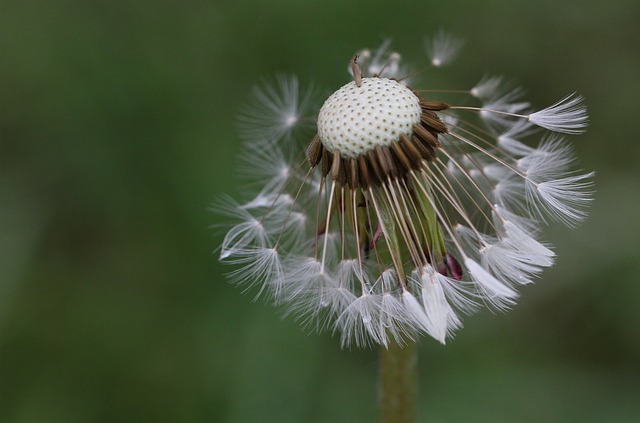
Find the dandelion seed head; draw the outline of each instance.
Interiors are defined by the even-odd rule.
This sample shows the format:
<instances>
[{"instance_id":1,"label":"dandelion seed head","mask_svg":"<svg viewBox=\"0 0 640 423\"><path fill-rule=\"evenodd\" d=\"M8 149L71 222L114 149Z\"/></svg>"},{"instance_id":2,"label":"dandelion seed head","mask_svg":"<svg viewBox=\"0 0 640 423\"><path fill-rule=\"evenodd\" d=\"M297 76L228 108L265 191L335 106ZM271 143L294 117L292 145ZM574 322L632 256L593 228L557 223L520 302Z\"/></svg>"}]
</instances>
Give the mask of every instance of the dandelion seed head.
<instances>
[{"instance_id":1,"label":"dandelion seed head","mask_svg":"<svg viewBox=\"0 0 640 423\"><path fill-rule=\"evenodd\" d=\"M326 100L318 115L318 134L325 148L331 152L338 151L343 158L354 158L378 146L390 146L393 141L398 140L401 134L411 136L412 126L420 122L421 111L419 99L411 90L396 81L384 78L364 78L359 88L355 82L351 82L339 89Z\"/></svg>"},{"instance_id":2,"label":"dandelion seed head","mask_svg":"<svg viewBox=\"0 0 640 423\"><path fill-rule=\"evenodd\" d=\"M584 131L588 118L581 95L572 95L543 110L531 113L530 104L522 99L524 91L500 77L486 77L473 87L454 91L466 96L459 106L414 84L400 54L391 50L387 40L377 50L361 49L348 66L354 79L336 90L320 105L314 105L308 91L300 90L297 78L279 79L275 88L265 86L252 92L258 108L243 112L245 147L243 151L244 173L253 179L251 196L243 201L226 200L217 208L232 220L220 247L220 259L234 266L229 279L258 296L270 298L304 326L319 331L328 330L339 336L342 347L402 344L426 334L444 345L462 325L462 315L472 313L483 305L503 312L516 304L521 286L532 283L556 258L549 246L538 239L546 220L556 220L572 227L587 217L586 209L592 200L592 173L581 174L573 170L576 160L574 148L559 134L537 134L541 131L576 134ZM441 31L426 44L432 68L450 63L462 44ZM297 129L312 126L316 133L301 138ZM466 113L478 115L479 123L465 117Z\"/></svg>"}]
</instances>

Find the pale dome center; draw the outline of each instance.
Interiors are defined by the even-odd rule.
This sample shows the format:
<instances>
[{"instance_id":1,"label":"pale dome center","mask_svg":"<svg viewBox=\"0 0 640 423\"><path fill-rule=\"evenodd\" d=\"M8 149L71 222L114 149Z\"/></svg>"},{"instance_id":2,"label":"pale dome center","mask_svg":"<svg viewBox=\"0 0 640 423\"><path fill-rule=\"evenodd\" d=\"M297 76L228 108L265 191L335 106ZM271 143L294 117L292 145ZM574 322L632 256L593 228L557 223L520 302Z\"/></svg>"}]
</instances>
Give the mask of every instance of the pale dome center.
<instances>
[{"instance_id":1,"label":"pale dome center","mask_svg":"<svg viewBox=\"0 0 640 423\"><path fill-rule=\"evenodd\" d=\"M377 146L389 146L402 135L411 136L413 126L420 123L421 113L419 98L407 87L394 80L374 77L372 78L363 78L360 88L353 82L348 83L335 92L326 100L319 113L317 125L319 138L326 149L333 153L337 150L343 158L354 158L373 149Z\"/></svg>"}]
</instances>

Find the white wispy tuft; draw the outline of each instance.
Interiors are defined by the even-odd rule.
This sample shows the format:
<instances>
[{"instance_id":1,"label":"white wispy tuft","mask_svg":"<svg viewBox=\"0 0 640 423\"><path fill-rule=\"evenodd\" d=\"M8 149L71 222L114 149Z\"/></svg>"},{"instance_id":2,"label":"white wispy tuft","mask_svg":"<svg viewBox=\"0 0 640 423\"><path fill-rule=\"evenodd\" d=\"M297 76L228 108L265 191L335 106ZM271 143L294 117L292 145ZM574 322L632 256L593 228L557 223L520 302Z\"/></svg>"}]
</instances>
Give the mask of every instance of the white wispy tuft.
<instances>
[{"instance_id":1,"label":"white wispy tuft","mask_svg":"<svg viewBox=\"0 0 640 423\"><path fill-rule=\"evenodd\" d=\"M263 248L250 248L234 254L233 259L228 260L234 264L241 264L241 267L229 273L230 279L241 285L246 285L245 289L248 290L262 282L262 285L254 298L257 299L267 289L273 297L278 298L281 293L286 281L280 253L274 248L261 247Z\"/></svg>"},{"instance_id":2,"label":"white wispy tuft","mask_svg":"<svg viewBox=\"0 0 640 423\"><path fill-rule=\"evenodd\" d=\"M491 192L494 202L504 210L513 213L528 215L529 213L529 208L526 203L524 184L522 178L512 173L506 177L498 181L493 188Z\"/></svg>"},{"instance_id":3,"label":"white wispy tuft","mask_svg":"<svg viewBox=\"0 0 640 423\"><path fill-rule=\"evenodd\" d=\"M539 126L550 130L556 132L571 134L579 134L584 133L588 123L588 116L587 109L583 102L583 96L572 93L551 106L531 114L527 117L529 121Z\"/></svg>"},{"instance_id":4,"label":"white wispy tuft","mask_svg":"<svg viewBox=\"0 0 640 423\"><path fill-rule=\"evenodd\" d=\"M527 252L515 248L509 237L496 243L485 246L481 251L481 262L482 266L494 274L499 276L504 280L514 284L524 285L530 283L533 277L538 275L542 270L541 266L538 266Z\"/></svg>"},{"instance_id":5,"label":"white wispy tuft","mask_svg":"<svg viewBox=\"0 0 640 423\"><path fill-rule=\"evenodd\" d=\"M468 91L472 96L481 100L487 104L499 102L515 102L525 94L524 90L514 82L505 80L505 78L501 76L492 76L494 77L485 76L473 87Z\"/></svg>"},{"instance_id":6,"label":"white wispy tuft","mask_svg":"<svg viewBox=\"0 0 640 423\"><path fill-rule=\"evenodd\" d=\"M380 304L380 313L379 330L378 332L381 336L382 340L381 344L386 346L392 339L397 343L402 345L408 340L414 338L414 334L413 326L408 318L403 303L395 296L390 293L383 293Z\"/></svg>"},{"instance_id":7,"label":"white wispy tuft","mask_svg":"<svg viewBox=\"0 0 640 423\"><path fill-rule=\"evenodd\" d=\"M517 161L518 168L525 172L527 176L533 180L538 181L550 180L559 178L566 174L576 160L575 154L572 145L566 142L565 138L558 134L552 133L544 136L539 146L528 154Z\"/></svg>"},{"instance_id":8,"label":"white wispy tuft","mask_svg":"<svg viewBox=\"0 0 640 423\"><path fill-rule=\"evenodd\" d=\"M526 183L526 189L527 197L530 205L543 219L546 214L572 228L587 217L586 208L593 200L593 181L594 171L586 174L576 175L554 180L545 181L538 184L532 183Z\"/></svg>"},{"instance_id":9,"label":"white wispy tuft","mask_svg":"<svg viewBox=\"0 0 640 423\"><path fill-rule=\"evenodd\" d=\"M497 140L498 146L503 149L508 153L516 157L523 156L529 154L535 150L534 148L529 146L522 142L522 140L533 132L532 130L533 124L526 120L519 120L498 135Z\"/></svg>"},{"instance_id":10,"label":"white wispy tuft","mask_svg":"<svg viewBox=\"0 0 640 423\"><path fill-rule=\"evenodd\" d=\"M523 94L523 90L518 87L507 90L501 91L491 98L484 100L480 116L490 127L502 130L505 128L510 128L518 122L520 114L525 113L530 107L530 103L520 100Z\"/></svg>"},{"instance_id":11,"label":"white wispy tuft","mask_svg":"<svg viewBox=\"0 0 640 423\"><path fill-rule=\"evenodd\" d=\"M483 293L483 298L492 306L500 310L507 309L514 304L518 297L518 293L504 283L500 281L475 261L469 258L465 258L464 262L470 273L473 280L477 282L479 290Z\"/></svg>"},{"instance_id":12,"label":"white wispy tuft","mask_svg":"<svg viewBox=\"0 0 640 423\"><path fill-rule=\"evenodd\" d=\"M402 292L402 303L404 304L407 316L410 320L413 325L418 329L425 332L425 333L429 333L430 328L431 324L422 306L413 294L406 290Z\"/></svg>"},{"instance_id":13,"label":"white wispy tuft","mask_svg":"<svg viewBox=\"0 0 640 423\"><path fill-rule=\"evenodd\" d=\"M498 204L494 204L492 212L493 216L493 222L499 235L512 236L512 234L507 234L503 232L507 222L510 222L523 233L531 237L536 236L540 231L538 221L532 217L519 215L505 208Z\"/></svg>"},{"instance_id":14,"label":"white wispy tuft","mask_svg":"<svg viewBox=\"0 0 640 423\"><path fill-rule=\"evenodd\" d=\"M534 265L546 267L552 266L554 262L555 253L547 247L527 233L524 229L513 222L508 220L503 222L506 239L505 243L510 247L526 255L527 261Z\"/></svg>"},{"instance_id":15,"label":"white wispy tuft","mask_svg":"<svg viewBox=\"0 0 640 423\"><path fill-rule=\"evenodd\" d=\"M262 221L253 216L247 209L235 203L235 201L227 198L225 198L217 204L219 211L240 221L228 230L221 245L219 259L224 260L241 253L251 246L267 246L269 243L269 235Z\"/></svg>"},{"instance_id":16,"label":"white wispy tuft","mask_svg":"<svg viewBox=\"0 0 640 423\"><path fill-rule=\"evenodd\" d=\"M257 186L262 194L277 194L281 192L285 184L295 172L295 170L292 165L292 159L293 153L286 152L284 148L277 148L270 142L263 140L245 143L240 155L241 161L241 165L246 171L240 176L248 181L250 187Z\"/></svg>"},{"instance_id":17,"label":"white wispy tuft","mask_svg":"<svg viewBox=\"0 0 640 423\"><path fill-rule=\"evenodd\" d=\"M312 87L302 92L299 87L298 77L279 75L275 86L266 82L259 86L255 86L252 92L251 101L241 112L238 119L240 134L246 141L253 142L257 139L261 139L271 142L278 142L287 139L297 127L313 124L314 120L308 117L313 114L313 101L314 93Z\"/></svg>"},{"instance_id":18,"label":"white wispy tuft","mask_svg":"<svg viewBox=\"0 0 640 423\"><path fill-rule=\"evenodd\" d=\"M453 60L463 45L463 41L453 37L442 30L439 30L432 39L425 39L425 46L426 52L431 61L431 64L436 67L447 65Z\"/></svg>"},{"instance_id":19,"label":"white wispy tuft","mask_svg":"<svg viewBox=\"0 0 640 423\"><path fill-rule=\"evenodd\" d=\"M341 336L341 345L344 347L353 344L359 347L364 347L373 344L387 345L387 340L386 335L379 324L381 311L381 296L368 294L364 293L353 301L349 305L340 315L335 322L334 331L340 332Z\"/></svg>"},{"instance_id":20,"label":"white wispy tuft","mask_svg":"<svg viewBox=\"0 0 640 423\"><path fill-rule=\"evenodd\" d=\"M382 297L380 305L380 328L379 332L383 338L382 344L386 346L392 339L401 346L409 340L414 339L417 328L406 313L405 305L396 295L396 287L397 275L394 269L390 268L383 271L374 286L380 287L382 291Z\"/></svg>"},{"instance_id":21,"label":"white wispy tuft","mask_svg":"<svg viewBox=\"0 0 640 423\"><path fill-rule=\"evenodd\" d=\"M450 335L452 331L461 326L461 322L449 303L445 292L444 285L450 284L450 279L439 274L430 266L426 266L424 273L420 276L421 292L423 305L427 319L427 333L442 344L446 344L446 337Z\"/></svg>"},{"instance_id":22,"label":"white wispy tuft","mask_svg":"<svg viewBox=\"0 0 640 423\"><path fill-rule=\"evenodd\" d=\"M287 262L284 286L281 297L276 299L276 303L284 303L288 305L286 315L293 315L301 322L304 327L321 331L333 325L335 318L357 297L352 292L341 288L338 279L326 269L322 269L322 263L312 257L293 256Z\"/></svg>"},{"instance_id":23,"label":"white wispy tuft","mask_svg":"<svg viewBox=\"0 0 640 423\"><path fill-rule=\"evenodd\" d=\"M493 77L484 76L474 87L470 89L469 93L473 96L479 99L484 100L488 100L495 97L499 96L500 91L504 85L504 78L501 76L491 76Z\"/></svg>"}]
</instances>

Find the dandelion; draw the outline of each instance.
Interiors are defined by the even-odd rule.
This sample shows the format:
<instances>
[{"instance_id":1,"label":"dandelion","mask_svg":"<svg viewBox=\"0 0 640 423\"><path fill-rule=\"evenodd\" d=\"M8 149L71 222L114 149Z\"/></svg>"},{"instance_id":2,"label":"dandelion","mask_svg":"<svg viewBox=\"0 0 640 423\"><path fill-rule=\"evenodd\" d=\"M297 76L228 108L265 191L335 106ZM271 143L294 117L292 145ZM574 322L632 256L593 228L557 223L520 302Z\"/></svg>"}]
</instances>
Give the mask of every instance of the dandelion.
<instances>
[{"instance_id":1,"label":"dandelion","mask_svg":"<svg viewBox=\"0 0 640 423\"><path fill-rule=\"evenodd\" d=\"M245 172L256 177L255 192L244 202L225 201L223 211L237 221L228 231L220 249L220 260L236 265L231 279L282 306L306 326L338 334L343 346L357 346L403 344L425 333L444 344L462 324L462 316L485 306L497 310L508 310L518 300L518 288L533 281L544 268L554 264L554 252L538 239L543 224L550 219L572 226L585 219L585 209L592 200L592 173L576 173L574 151L561 134L582 134L589 122L582 96L573 94L540 111L521 99L524 91L500 77L484 77L473 87L456 91L428 90L407 81L415 76L386 41L379 50L361 50L349 64L352 80L331 94L314 113L312 91L301 91L296 79L279 79L276 88L257 88L253 93L255 104L242 115ZM426 44L431 69L449 64L462 44L441 32ZM292 132L315 122L314 131L305 136Z\"/></svg>"}]
</instances>

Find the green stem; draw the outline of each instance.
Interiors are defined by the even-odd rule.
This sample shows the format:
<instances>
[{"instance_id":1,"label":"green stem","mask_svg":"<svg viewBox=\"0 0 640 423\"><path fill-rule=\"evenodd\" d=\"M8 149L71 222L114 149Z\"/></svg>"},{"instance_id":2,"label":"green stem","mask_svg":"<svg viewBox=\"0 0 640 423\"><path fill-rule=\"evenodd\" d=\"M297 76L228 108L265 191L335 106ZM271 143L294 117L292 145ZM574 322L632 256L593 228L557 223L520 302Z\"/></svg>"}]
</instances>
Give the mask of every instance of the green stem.
<instances>
[{"instance_id":1,"label":"green stem","mask_svg":"<svg viewBox=\"0 0 640 423\"><path fill-rule=\"evenodd\" d=\"M379 399L381 423L416 423L417 377L417 347L413 341L408 341L403 347L392 341L387 348L380 346L380 388Z\"/></svg>"}]
</instances>

